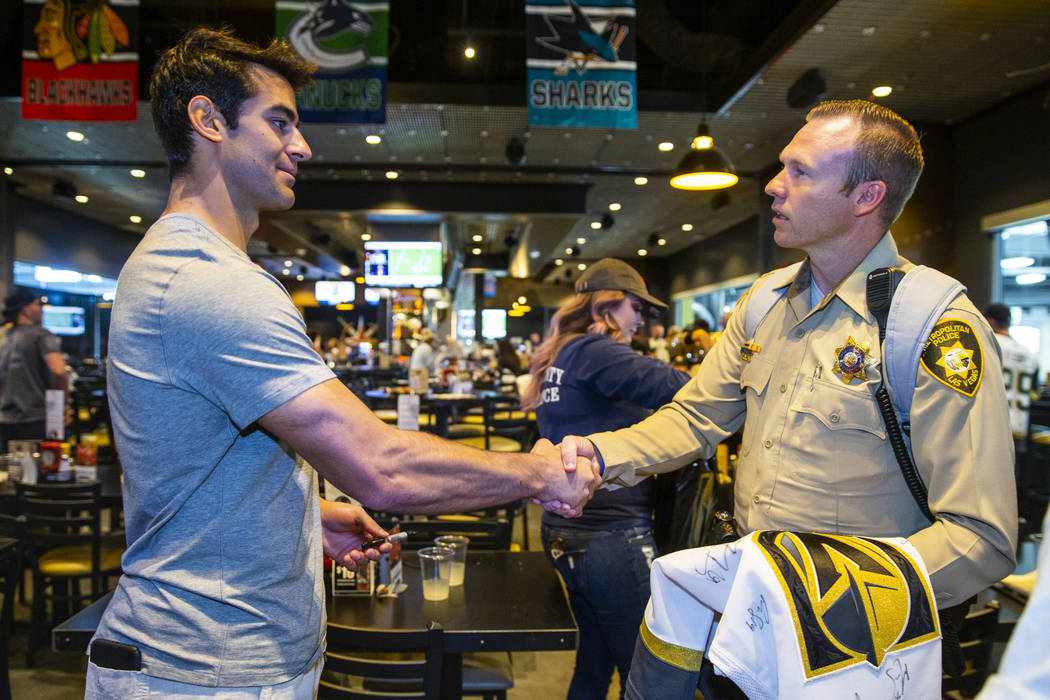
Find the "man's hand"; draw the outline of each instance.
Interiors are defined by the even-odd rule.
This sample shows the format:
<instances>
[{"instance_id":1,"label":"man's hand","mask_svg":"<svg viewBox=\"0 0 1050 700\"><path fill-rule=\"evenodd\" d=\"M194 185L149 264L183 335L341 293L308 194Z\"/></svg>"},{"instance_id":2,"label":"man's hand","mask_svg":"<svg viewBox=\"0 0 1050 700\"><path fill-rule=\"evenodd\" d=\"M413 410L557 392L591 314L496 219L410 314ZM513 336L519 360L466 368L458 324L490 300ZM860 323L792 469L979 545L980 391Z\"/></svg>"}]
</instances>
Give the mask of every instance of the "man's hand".
<instances>
[{"instance_id":1,"label":"man's hand","mask_svg":"<svg viewBox=\"0 0 1050 700\"><path fill-rule=\"evenodd\" d=\"M571 464L563 459L563 451L553 445L549 440L541 439L534 446L530 453L556 463L563 469L564 480L558 479L551 481L544 490L535 495L534 502L541 504L545 509L563 517L574 517L579 515L584 505L591 497L596 489L601 483L597 462L583 454L573 454ZM591 446L591 455L595 454Z\"/></svg>"},{"instance_id":2,"label":"man's hand","mask_svg":"<svg viewBox=\"0 0 1050 700\"><path fill-rule=\"evenodd\" d=\"M320 506L324 552L337 563L354 570L358 565L366 563L369 559L378 560L382 553L390 551L392 545L385 543L379 547L362 552L359 547L367 540L389 535L359 506L320 499Z\"/></svg>"}]
</instances>

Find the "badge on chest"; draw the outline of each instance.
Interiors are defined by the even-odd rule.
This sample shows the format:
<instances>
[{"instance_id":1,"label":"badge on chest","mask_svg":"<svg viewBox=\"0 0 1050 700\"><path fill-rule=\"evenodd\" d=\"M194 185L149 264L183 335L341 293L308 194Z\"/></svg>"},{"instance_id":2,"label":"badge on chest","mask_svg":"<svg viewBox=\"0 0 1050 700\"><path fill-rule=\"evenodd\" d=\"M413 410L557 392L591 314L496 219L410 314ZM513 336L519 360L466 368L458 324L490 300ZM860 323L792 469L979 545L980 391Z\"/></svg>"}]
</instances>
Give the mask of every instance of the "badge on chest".
<instances>
[{"instance_id":1,"label":"badge on chest","mask_svg":"<svg viewBox=\"0 0 1050 700\"><path fill-rule=\"evenodd\" d=\"M857 342L852 336L848 336L846 343L835 350L835 359L833 365L833 372L841 376L844 383L848 384L855 378L867 381L866 369L879 362L869 354L870 343Z\"/></svg>"}]
</instances>

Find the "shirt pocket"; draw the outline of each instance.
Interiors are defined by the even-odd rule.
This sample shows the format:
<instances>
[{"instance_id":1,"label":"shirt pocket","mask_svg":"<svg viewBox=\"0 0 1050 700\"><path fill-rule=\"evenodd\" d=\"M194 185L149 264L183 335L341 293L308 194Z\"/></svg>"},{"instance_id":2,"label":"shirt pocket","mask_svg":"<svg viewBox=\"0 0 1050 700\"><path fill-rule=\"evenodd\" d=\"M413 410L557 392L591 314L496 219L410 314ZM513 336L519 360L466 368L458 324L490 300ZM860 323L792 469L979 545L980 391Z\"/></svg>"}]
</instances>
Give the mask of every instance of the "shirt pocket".
<instances>
[{"instance_id":1,"label":"shirt pocket","mask_svg":"<svg viewBox=\"0 0 1050 700\"><path fill-rule=\"evenodd\" d=\"M795 476L808 483L822 485L840 494L867 490L886 480L890 473L889 467L895 467L890 456L887 464L888 449L883 421L874 397L866 387L850 388L819 380L812 385L796 392L789 409L796 418L797 431L795 448L799 453L793 463Z\"/></svg>"},{"instance_id":2,"label":"shirt pocket","mask_svg":"<svg viewBox=\"0 0 1050 700\"><path fill-rule=\"evenodd\" d=\"M755 357L742 368L740 376L740 389L745 396L747 413L753 419L745 420L741 440L740 457L747 457L751 452L755 442L761 434L758 417L762 398L764 394L774 367L774 363Z\"/></svg>"}]
</instances>

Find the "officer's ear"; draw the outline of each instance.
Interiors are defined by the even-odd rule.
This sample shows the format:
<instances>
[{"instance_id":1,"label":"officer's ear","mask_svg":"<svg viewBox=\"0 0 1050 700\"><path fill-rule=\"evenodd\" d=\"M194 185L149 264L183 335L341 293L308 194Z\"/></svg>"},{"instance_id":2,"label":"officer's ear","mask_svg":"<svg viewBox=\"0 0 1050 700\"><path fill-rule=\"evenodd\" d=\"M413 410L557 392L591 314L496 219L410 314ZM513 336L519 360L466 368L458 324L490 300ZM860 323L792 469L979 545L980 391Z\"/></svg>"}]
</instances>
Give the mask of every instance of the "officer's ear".
<instances>
[{"instance_id":1,"label":"officer's ear","mask_svg":"<svg viewBox=\"0 0 1050 700\"><path fill-rule=\"evenodd\" d=\"M194 132L208 141L215 143L221 142L227 129L224 117L212 100L205 95L195 95L187 105L188 118Z\"/></svg>"},{"instance_id":2,"label":"officer's ear","mask_svg":"<svg viewBox=\"0 0 1050 700\"><path fill-rule=\"evenodd\" d=\"M874 212L884 200L886 195L886 184L880 180L861 182L853 191L850 196L852 202L854 206L854 212L857 217L868 215Z\"/></svg>"}]
</instances>

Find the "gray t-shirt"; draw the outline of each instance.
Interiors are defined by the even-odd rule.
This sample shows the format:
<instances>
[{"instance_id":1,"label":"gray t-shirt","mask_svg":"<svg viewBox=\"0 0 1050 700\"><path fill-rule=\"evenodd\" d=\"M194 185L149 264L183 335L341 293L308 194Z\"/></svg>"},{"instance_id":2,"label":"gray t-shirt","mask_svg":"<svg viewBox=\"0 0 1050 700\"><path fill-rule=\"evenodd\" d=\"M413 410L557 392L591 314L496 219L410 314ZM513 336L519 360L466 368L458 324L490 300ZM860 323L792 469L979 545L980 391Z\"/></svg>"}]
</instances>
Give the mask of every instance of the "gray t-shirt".
<instances>
[{"instance_id":1,"label":"gray t-shirt","mask_svg":"<svg viewBox=\"0 0 1050 700\"><path fill-rule=\"evenodd\" d=\"M0 393L2 397L2 407L0 411L0 423L19 423L46 420L45 391L50 388L51 376L50 370L44 358L47 354L60 352L59 341L55 336L43 327L35 325L18 325L8 330L0 344Z\"/></svg>"},{"instance_id":2,"label":"gray t-shirt","mask_svg":"<svg viewBox=\"0 0 1050 700\"><path fill-rule=\"evenodd\" d=\"M255 420L311 387L334 377L310 345L303 321L283 287L231 243L194 216L175 214L163 217L151 227L122 270L113 309L109 341L108 390L116 443L124 473L124 508L128 547L116 592L101 621L96 636L139 646L145 674L205 686L256 686L281 683L311 668L323 650L325 620L319 507L313 470L296 464L292 451L254 425Z\"/></svg>"}]
</instances>

